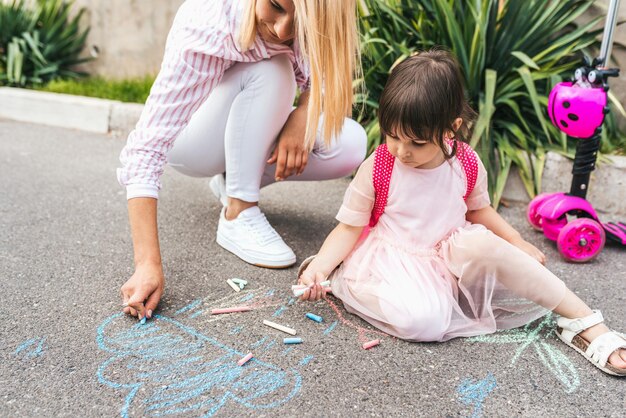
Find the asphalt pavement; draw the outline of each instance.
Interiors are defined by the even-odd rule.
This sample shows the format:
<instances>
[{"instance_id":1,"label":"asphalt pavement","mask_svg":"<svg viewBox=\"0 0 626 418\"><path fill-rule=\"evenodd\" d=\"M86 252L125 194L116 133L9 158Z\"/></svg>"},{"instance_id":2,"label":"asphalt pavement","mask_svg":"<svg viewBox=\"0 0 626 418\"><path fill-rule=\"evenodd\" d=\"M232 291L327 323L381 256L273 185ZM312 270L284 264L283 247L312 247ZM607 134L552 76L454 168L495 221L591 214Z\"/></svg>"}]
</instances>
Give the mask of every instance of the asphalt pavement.
<instances>
[{"instance_id":1,"label":"asphalt pavement","mask_svg":"<svg viewBox=\"0 0 626 418\"><path fill-rule=\"evenodd\" d=\"M0 120L0 417L67 416L135 416L304 417L425 416L622 417L626 415L626 380L605 375L553 336L554 320L550 315L520 329L442 343L409 343L384 335L344 310L337 298L310 304L293 300L290 289L298 269L270 270L249 266L214 243L219 207L209 190L207 180L186 177L170 169L165 171L159 203L160 237L167 285L155 319L142 325L120 313L119 288L132 273L132 251L124 190L117 182L115 172L124 140L107 136ZM299 262L316 251L335 223L334 218L349 179L339 181L277 184L262 190L261 206L271 223L296 252ZM603 312L610 327L626 332L626 252L622 247L607 247L595 261L582 265L567 264L559 257L554 244L525 224L523 204L500 209L503 216L549 256L549 267L589 304ZM264 319L295 328L303 344L283 345L285 334L263 325ZM210 309L244 304L253 308L250 312L213 316ZM249 282L241 292L235 292L225 281L236 276ZM381 344L368 350L361 349L362 342L379 338ZM255 357L242 367L236 361L251 351ZM304 317L307 311L323 317L321 324Z\"/></svg>"}]
</instances>

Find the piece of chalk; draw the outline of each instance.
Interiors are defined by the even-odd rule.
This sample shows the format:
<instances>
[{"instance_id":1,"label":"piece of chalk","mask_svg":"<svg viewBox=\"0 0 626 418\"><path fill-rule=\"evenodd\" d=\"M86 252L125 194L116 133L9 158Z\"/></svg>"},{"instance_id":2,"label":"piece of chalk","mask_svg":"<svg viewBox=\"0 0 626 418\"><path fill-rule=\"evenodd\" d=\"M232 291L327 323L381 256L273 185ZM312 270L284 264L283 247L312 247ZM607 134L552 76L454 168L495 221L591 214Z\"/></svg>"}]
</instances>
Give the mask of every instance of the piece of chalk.
<instances>
[{"instance_id":1,"label":"piece of chalk","mask_svg":"<svg viewBox=\"0 0 626 418\"><path fill-rule=\"evenodd\" d=\"M296 337L294 338L284 338L283 340L284 344L298 344L302 343L302 338Z\"/></svg>"},{"instance_id":2,"label":"piece of chalk","mask_svg":"<svg viewBox=\"0 0 626 418\"><path fill-rule=\"evenodd\" d=\"M324 319L320 316L316 315L312 313L306 313L306 317L316 322L321 323L323 320Z\"/></svg>"},{"instance_id":3,"label":"piece of chalk","mask_svg":"<svg viewBox=\"0 0 626 418\"><path fill-rule=\"evenodd\" d=\"M128 303L123 303L122 307L125 308L129 306Z\"/></svg>"},{"instance_id":4,"label":"piece of chalk","mask_svg":"<svg viewBox=\"0 0 626 418\"><path fill-rule=\"evenodd\" d=\"M240 312L244 312L252 310L252 308L245 306L241 306L243 307L220 308L212 309L211 312L212 315L218 314L222 314Z\"/></svg>"},{"instance_id":5,"label":"piece of chalk","mask_svg":"<svg viewBox=\"0 0 626 418\"><path fill-rule=\"evenodd\" d=\"M238 285L237 285L230 279L228 279L227 282L236 292L240 292L241 289L240 289Z\"/></svg>"},{"instance_id":6,"label":"piece of chalk","mask_svg":"<svg viewBox=\"0 0 626 418\"><path fill-rule=\"evenodd\" d=\"M331 286L330 285L330 281L328 280L323 282L322 282L319 284L323 287Z\"/></svg>"},{"instance_id":7,"label":"piece of chalk","mask_svg":"<svg viewBox=\"0 0 626 418\"><path fill-rule=\"evenodd\" d=\"M362 347L366 350L371 348L380 344L380 340L379 339L375 339L375 340L370 341L363 344Z\"/></svg>"},{"instance_id":8,"label":"piece of chalk","mask_svg":"<svg viewBox=\"0 0 626 418\"><path fill-rule=\"evenodd\" d=\"M243 283L238 283L238 287L239 285L240 290L243 290L245 286Z\"/></svg>"},{"instance_id":9,"label":"piece of chalk","mask_svg":"<svg viewBox=\"0 0 626 418\"><path fill-rule=\"evenodd\" d=\"M263 324L273 328L291 335L296 335L296 330L267 320L263 320Z\"/></svg>"},{"instance_id":10,"label":"piece of chalk","mask_svg":"<svg viewBox=\"0 0 626 418\"><path fill-rule=\"evenodd\" d=\"M309 287L307 286L302 284L300 285L292 285L292 290L299 289L304 289Z\"/></svg>"},{"instance_id":11,"label":"piece of chalk","mask_svg":"<svg viewBox=\"0 0 626 418\"><path fill-rule=\"evenodd\" d=\"M233 278L231 279L234 283L239 284L243 284L244 286L248 284L248 282L246 280L238 278Z\"/></svg>"},{"instance_id":12,"label":"piece of chalk","mask_svg":"<svg viewBox=\"0 0 626 418\"><path fill-rule=\"evenodd\" d=\"M239 366L243 366L245 364L251 359L253 358L253 354L252 353L248 353L245 357L241 358L237 363Z\"/></svg>"},{"instance_id":13,"label":"piece of chalk","mask_svg":"<svg viewBox=\"0 0 626 418\"><path fill-rule=\"evenodd\" d=\"M142 325L146 323L147 319L148 318L144 316L140 321L141 326Z\"/></svg>"},{"instance_id":14,"label":"piece of chalk","mask_svg":"<svg viewBox=\"0 0 626 418\"><path fill-rule=\"evenodd\" d=\"M293 296L299 297L297 296L301 296L308 290L308 286L307 288L299 289L294 290L293 294L295 295Z\"/></svg>"}]
</instances>

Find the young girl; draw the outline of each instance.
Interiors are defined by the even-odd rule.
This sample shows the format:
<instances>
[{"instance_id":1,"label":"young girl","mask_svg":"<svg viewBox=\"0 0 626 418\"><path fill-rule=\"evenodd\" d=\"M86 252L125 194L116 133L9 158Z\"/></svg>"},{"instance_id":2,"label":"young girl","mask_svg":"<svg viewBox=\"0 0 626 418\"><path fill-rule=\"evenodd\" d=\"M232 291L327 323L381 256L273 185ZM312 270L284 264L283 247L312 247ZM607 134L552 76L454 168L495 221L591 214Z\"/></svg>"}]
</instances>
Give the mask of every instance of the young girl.
<instances>
[{"instance_id":1,"label":"young girl","mask_svg":"<svg viewBox=\"0 0 626 418\"><path fill-rule=\"evenodd\" d=\"M360 70L355 0L187 0L179 9L169 34L163 62L141 117L120 157L123 166L118 169L118 180L126 189L134 250L135 272L121 288L125 312L138 317L150 316L160 300L165 285L157 229L157 201L161 175L166 163L184 174L196 177L212 177L210 188L223 204L216 234L217 243L248 263L269 268L287 268L296 262L295 254L272 227L258 207L260 188L279 180L325 180L349 175L363 160L366 153L366 134L361 126L349 118L352 108L354 74ZM297 86L301 91L297 107L293 108Z\"/></svg>"},{"instance_id":2,"label":"young girl","mask_svg":"<svg viewBox=\"0 0 626 418\"><path fill-rule=\"evenodd\" d=\"M380 100L379 121L386 143L362 164L346 193L337 217L340 223L328 236L318 254L302 264L298 280L311 288L301 298L315 301L323 296L324 289L318 284L330 276L332 293L344 302L346 309L391 335L414 341L445 341L455 337L468 337L521 326L546 314L548 308L560 315L557 332L560 338L607 373L624 376L626 372L626 339L605 327L600 311L593 311L566 287L564 283L543 266L545 256L504 221L490 205L485 168L466 143L468 122L472 112L465 100L460 70L454 58L445 51L432 51L408 58L393 69ZM358 240L368 223L372 227L364 239Z\"/></svg>"}]
</instances>

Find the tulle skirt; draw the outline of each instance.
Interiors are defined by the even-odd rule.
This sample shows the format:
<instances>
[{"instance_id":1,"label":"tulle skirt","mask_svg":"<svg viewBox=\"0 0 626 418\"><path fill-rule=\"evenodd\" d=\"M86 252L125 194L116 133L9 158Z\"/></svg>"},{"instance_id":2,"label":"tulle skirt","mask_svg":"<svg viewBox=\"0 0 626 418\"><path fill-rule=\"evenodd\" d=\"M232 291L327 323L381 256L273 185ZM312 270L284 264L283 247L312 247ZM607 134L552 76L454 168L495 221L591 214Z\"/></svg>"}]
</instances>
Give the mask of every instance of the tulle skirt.
<instances>
[{"instance_id":1,"label":"tulle skirt","mask_svg":"<svg viewBox=\"0 0 626 418\"><path fill-rule=\"evenodd\" d=\"M347 311L357 315L378 328L394 336L411 341L444 341L457 337L474 336L522 326L546 314L562 301L566 288L563 282L532 257L481 226L468 224L456 230L434 248L415 248L389 239L376 228L361 242L347 259L331 275L332 293L342 301Z\"/></svg>"}]
</instances>

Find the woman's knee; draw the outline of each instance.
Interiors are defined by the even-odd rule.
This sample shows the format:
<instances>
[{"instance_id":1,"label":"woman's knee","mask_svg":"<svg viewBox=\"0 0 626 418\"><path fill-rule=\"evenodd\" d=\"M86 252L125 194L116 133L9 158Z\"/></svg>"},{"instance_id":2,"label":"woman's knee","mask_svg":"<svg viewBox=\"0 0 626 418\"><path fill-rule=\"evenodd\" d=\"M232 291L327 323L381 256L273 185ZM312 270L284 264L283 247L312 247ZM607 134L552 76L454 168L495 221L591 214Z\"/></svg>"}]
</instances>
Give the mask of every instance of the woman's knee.
<instances>
[{"instance_id":1,"label":"woman's knee","mask_svg":"<svg viewBox=\"0 0 626 418\"><path fill-rule=\"evenodd\" d=\"M338 177L349 175L362 163L366 156L367 146L367 135L363 127L358 122L346 117L342 130L333 147L327 154L328 156L341 155L341 173L338 173Z\"/></svg>"},{"instance_id":2,"label":"woman's knee","mask_svg":"<svg viewBox=\"0 0 626 418\"><path fill-rule=\"evenodd\" d=\"M295 97L297 87L293 67L287 55L282 54L254 63L246 64L248 68L246 70L252 81L259 83L262 88L271 93L276 100L284 99L286 105L291 106Z\"/></svg>"}]
</instances>

